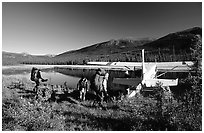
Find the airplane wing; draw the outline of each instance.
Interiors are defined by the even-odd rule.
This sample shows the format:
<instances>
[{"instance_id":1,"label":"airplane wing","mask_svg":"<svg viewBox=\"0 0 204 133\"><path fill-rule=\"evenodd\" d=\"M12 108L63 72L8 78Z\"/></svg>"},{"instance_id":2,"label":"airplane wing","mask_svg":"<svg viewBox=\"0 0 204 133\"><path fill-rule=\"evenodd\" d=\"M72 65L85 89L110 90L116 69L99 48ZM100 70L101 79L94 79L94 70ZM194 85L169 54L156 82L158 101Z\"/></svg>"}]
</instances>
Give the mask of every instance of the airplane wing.
<instances>
[{"instance_id":1,"label":"airplane wing","mask_svg":"<svg viewBox=\"0 0 204 133\"><path fill-rule=\"evenodd\" d=\"M146 67L150 67L155 65L156 63L157 71L160 72L187 72L192 69L189 67L193 65L193 62L191 61L186 61L184 62L155 62L157 63L153 62L146 62L144 63ZM142 69L142 63L140 62L89 62L86 64L91 65L97 65L101 67L116 68L126 69L131 70L135 70Z\"/></svg>"},{"instance_id":2,"label":"airplane wing","mask_svg":"<svg viewBox=\"0 0 204 133\"><path fill-rule=\"evenodd\" d=\"M93 66L102 68L107 69L113 69L128 70L140 70L142 68L142 64L138 62L139 63L133 62L87 62L87 66Z\"/></svg>"},{"instance_id":3,"label":"airplane wing","mask_svg":"<svg viewBox=\"0 0 204 133\"><path fill-rule=\"evenodd\" d=\"M114 78L113 81L113 83L118 84L124 85L137 86L140 82L141 84L141 79L139 78Z\"/></svg>"},{"instance_id":4,"label":"airplane wing","mask_svg":"<svg viewBox=\"0 0 204 133\"><path fill-rule=\"evenodd\" d=\"M191 70L191 66L193 65L193 62L189 61L184 62L186 63L182 62L160 62L154 63L150 62L145 64L147 66L152 66L156 64L157 71L160 72L187 72Z\"/></svg>"},{"instance_id":5,"label":"airplane wing","mask_svg":"<svg viewBox=\"0 0 204 133\"><path fill-rule=\"evenodd\" d=\"M154 87L159 85L157 84L161 84L161 86L177 86L178 84L178 79L174 80L175 79L146 79L148 80L144 80L143 83L146 87Z\"/></svg>"},{"instance_id":6,"label":"airplane wing","mask_svg":"<svg viewBox=\"0 0 204 133\"><path fill-rule=\"evenodd\" d=\"M119 70L124 71L129 70L129 69L123 66L109 66L103 65L105 66L101 65L59 65L55 67L63 68L67 68L80 69L96 69L101 68L105 70Z\"/></svg>"}]
</instances>

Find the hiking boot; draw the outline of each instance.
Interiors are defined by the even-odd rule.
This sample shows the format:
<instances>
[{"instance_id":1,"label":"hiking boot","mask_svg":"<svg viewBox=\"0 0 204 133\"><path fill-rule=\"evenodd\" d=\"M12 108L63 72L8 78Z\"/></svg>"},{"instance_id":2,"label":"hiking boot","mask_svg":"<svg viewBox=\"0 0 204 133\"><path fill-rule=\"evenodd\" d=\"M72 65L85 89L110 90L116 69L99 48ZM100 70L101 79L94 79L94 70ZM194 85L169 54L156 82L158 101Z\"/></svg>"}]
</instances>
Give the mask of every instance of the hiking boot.
<instances>
[{"instance_id":1,"label":"hiking boot","mask_svg":"<svg viewBox=\"0 0 204 133\"><path fill-rule=\"evenodd\" d=\"M44 82L48 81L48 79L43 79L40 81Z\"/></svg>"}]
</instances>

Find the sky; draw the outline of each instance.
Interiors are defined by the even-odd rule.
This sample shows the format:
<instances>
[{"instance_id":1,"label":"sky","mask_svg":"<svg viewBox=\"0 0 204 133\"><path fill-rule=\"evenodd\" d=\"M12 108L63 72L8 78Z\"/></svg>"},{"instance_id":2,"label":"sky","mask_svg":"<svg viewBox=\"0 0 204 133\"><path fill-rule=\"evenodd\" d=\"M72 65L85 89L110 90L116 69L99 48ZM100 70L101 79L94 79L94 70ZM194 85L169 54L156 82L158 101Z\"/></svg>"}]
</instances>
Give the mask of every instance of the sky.
<instances>
[{"instance_id":1,"label":"sky","mask_svg":"<svg viewBox=\"0 0 204 133\"><path fill-rule=\"evenodd\" d=\"M52 54L56 55L71 50L75 50L98 43L114 39L128 38L132 39L149 38L159 38L171 33L195 27L202 27L202 2L170 2L172 3L165 2L161 3L157 2L149 3L151 2L113 2L103 3L99 2L93 3L89 2L85 3L57 2L45 2L47 3L39 2L2 2L2 50L8 52L21 53L23 52L35 55L41 55Z\"/></svg>"}]
</instances>

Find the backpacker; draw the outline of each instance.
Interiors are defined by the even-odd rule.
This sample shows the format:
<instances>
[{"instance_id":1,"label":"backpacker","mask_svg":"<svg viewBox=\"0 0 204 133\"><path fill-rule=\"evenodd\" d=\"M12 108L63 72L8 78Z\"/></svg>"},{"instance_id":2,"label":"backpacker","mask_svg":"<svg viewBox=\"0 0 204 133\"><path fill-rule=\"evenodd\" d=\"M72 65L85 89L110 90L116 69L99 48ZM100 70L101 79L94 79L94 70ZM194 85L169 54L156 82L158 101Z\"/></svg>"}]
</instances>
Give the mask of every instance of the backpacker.
<instances>
[{"instance_id":1,"label":"backpacker","mask_svg":"<svg viewBox=\"0 0 204 133\"><path fill-rule=\"evenodd\" d=\"M87 88L87 81L88 83L87 79L84 79L80 81L79 86L80 91L82 88Z\"/></svg>"}]
</instances>

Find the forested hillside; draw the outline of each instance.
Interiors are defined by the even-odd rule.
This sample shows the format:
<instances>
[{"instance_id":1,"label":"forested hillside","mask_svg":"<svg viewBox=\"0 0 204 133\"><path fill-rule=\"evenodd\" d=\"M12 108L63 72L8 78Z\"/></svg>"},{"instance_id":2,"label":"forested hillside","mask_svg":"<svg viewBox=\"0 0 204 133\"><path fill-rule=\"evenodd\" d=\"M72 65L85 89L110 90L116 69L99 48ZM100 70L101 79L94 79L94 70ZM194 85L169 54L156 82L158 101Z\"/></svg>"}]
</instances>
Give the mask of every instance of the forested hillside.
<instances>
[{"instance_id":1,"label":"forested hillside","mask_svg":"<svg viewBox=\"0 0 204 133\"><path fill-rule=\"evenodd\" d=\"M187 60L185 61L193 60L192 55L192 49L197 43L197 41L202 41L202 28L198 27L193 28L182 31L171 33L165 36L158 39L149 39L149 38L137 40L125 39L112 40L88 46L81 49L69 51L52 57L48 56L36 56L20 54L9 53L3 52L3 65L14 64L84 64L89 61L124 61L137 62L141 61L141 49L145 49L145 61L159 62L162 61L180 61Z\"/></svg>"},{"instance_id":2,"label":"forested hillside","mask_svg":"<svg viewBox=\"0 0 204 133\"><path fill-rule=\"evenodd\" d=\"M156 40L151 39L135 40L124 39L107 41L107 42L100 43L74 51L68 52L63 53L54 57L55 60L62 61L59 63L72 64L82 64L87 62L88 61L131 61L136 62L141 61L141 49L145 49L145 60L148 61L175 61L192 60L192 53L191 48L195 46L198 40L202 40L202 29L198 27L196 27L189 29L169 34Z\"/></svg>"}]
</instances>

